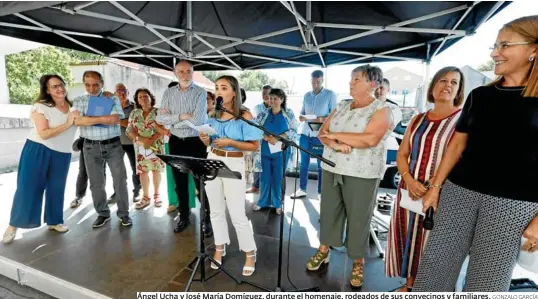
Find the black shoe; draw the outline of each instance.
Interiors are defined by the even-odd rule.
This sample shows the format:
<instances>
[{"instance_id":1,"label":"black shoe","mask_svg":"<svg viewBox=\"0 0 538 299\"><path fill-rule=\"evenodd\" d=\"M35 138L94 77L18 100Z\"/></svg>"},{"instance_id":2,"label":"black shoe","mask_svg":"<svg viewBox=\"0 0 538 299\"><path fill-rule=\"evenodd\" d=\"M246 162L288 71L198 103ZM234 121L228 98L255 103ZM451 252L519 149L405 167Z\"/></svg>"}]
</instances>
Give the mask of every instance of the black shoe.
<instances>
[{"instance_id":1,"label":"black shoe","mask_svg":"<svg viewBox=\"0 0 538 299\"><path fill-rule=\"evenodd\" d=\"M205 232L204 236L207 238L209 238L213 236L213 231L211 223L209 221L205 221L205 223L203 224Z\"/></svg>"},{"instance_id":2,"label":"black shoe","mask_svg":"<svg viewBox=\"0 0 538 299\"><path fill-rule=\"evenodd\" d=\"M135 203L140 201L140 190L133 190L133 202Z\"/></svg>"},{"instance_id":3,"label":"black shoe","mask_svg":"<svg viewBox=\"0 0 538 299\"><path fill-rule=\"evenodd\" d=\"M120 221L121 225L127 227L132 226L132 221L130 217L128 216L124 216L120 218Z\"/></svg>"},{"instance_id":4,"label":"black shoe","mask_svg":"<svg viewBox=\"0 0 538 299\"><path fill-rule=\"evenodd\" d=\"M115 193L107 200L107 204L113 204L117 203L116 195Z\"/></svg>"},{"instance_id":5,"label":"black shoe","mask_svg":"<svg viewBox=\"0 0 538 299\"><path fill-rule=\"evenodd\" d=\"M79 207L82 203L82 197L76 197L71 203L71 205L70 203L71 208L75 208Z\"/></svg>"},{"instance_id":6,"label":"black shoe","mask_svg":"<svg viewBox=\"0 0 538 299\"><path fill-rule=\"evenodd\" d=\"M186 229L190 224L190 219L188 218L180 218L179 222L177 224L174 229L175 234L176 233L180 233Z\"/></svg>"},{"instance_id":7,"label":"black shoe","mask_svg":"<svg viewBox=\"0 0 538 299\"><path fill-rule=\"evenodd\" d=\"M110 216L106 217L102 216L98 216L98 217L94 222L92 226L93 228L97 228L101 227L105 224L110 220Z\"/></svg>"}]
</instances>

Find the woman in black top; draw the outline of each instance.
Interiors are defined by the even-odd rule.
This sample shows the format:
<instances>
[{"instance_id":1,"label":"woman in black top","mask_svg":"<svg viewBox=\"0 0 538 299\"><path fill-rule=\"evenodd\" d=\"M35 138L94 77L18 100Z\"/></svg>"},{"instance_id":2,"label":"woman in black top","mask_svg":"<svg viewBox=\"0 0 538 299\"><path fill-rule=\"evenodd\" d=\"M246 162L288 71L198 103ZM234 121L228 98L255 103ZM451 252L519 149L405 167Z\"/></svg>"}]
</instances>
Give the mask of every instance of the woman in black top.
<instances>
[{"instance_id":1,"label":"woman in black top","mask_svg":"<svg viewBox=\"0 0 538 299\"><path fill-rule=\"evenodd\" d=\"M435 224L428 240L419 268L413 291L453 291L463 262L469 253L470 257L464 291L475 292L503 292L509 289L512 274L520 249L535 252L538 248L538 194L536 187L538 180L538 67L536 62L538 53L538 15L515 20L503 26L492 49L491 56L495 62L495 74L500 77L489 85L477 88L469 94L452 140L427 193L423 199L424 212L430 207L436 208ZM522 236L527 239L521 247Z\"/></svg>"}]
</instances>

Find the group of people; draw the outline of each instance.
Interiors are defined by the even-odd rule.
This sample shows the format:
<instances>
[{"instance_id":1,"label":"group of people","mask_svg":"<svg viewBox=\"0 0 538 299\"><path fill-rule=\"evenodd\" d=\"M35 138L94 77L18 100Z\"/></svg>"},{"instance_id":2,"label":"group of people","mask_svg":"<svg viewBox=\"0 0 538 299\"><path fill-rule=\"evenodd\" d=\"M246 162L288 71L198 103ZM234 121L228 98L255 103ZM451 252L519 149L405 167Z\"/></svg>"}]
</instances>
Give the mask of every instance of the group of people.
<instances>
[{"instance_id":1,"label":"group of people","mask_svg":"<svg viewBox=\"0 0 538 299\"><path fill-rule=\"evenodd\" d=\"M32 109L32 119L35 125L23 149L9 227L2 240L9 244L15 237L17 228L40 227L42 197L46 189L45 221L51 230L67 232L62 215L64 192L76 127L80 127L82 164L89 179L94 205L98 215L92 227L101 227L111 219L105 189L105 163L110 166L121 226L132 226L128 210L129 201L123 157L127 152L136 174L133 178L135 198L141 187L143 196L135 206L141 209L151 204L148 175L151 171L154 185L153 204L158 207L162 204L158 193L161 173L165 166L155 154L165 153L224 161L230 169L243 174L241 179L216 178L202 186L188 174L171 170L180 218L173 230L181 232L190 225L190 200L194 189L207 193L205 231L213 234L215 246L214 261L222 264L230 241L226 209L237 234L239 247L245 254L243 276L251 276L255 270L257 246L245 209L247 154L254 153L254 184L246 192L260 192L259 199L252 208L256 211L269 206L282 215L282 176L291 152L275 149L277 140L239 118L255 121L274 134L299 141L301 147L321 153L337 166L319 164L318 189L320 204L320 247L305 265L308 270L315 271L330 261L331 248L345 246L353 264L350 276L350 286L361 287L364 281L364 261L370 233L370 222L376 205L377 189L384 172L386 157L385 141L401 120L402 114L397 105L386 99L391 85L378 67L367 65L356 67L350 75L350 99L337 103L335 93L323 87L323 72L312 72L312 91L306 94L299 118L287 107L285 91L265 86L263 92L264 101L254 109L255 115L243 105L246 95L234 76L222 76L216 80L214 96L192 82L194 67L185 59L174 67L179 82L165 91L159 108L155 108L155 98L149 90L142 88L135 92L133 108L128 102L125 86L118 84L114 95L102 91L103 79L99 73L90 71L83 74L87 94L68 101L64 80L55 74L41 77L41 92ZM498 79L488 85L473 89L465 101L464 74L456 67L445 67L436 73L428 87L427 99L433 108L412 118L398 152L397 165L402 178L392 213L385 262L386 276L407 278L400 291L454 291L463 260L470 255L464 291L507 291L519 249L534 252L538 250L538 198L532 184L538 180L538 140L532 137L538 135L538 66L538 15L513 20L501 29L491 53ZM424 216L399 206L403 195L423 200L423 212L432 206L435 211L435 226L430 232L423 227ZM108 97L115 102L109 116L87 116L88 103L91 95ZM301 152L300 187L295 193L295 198L306 197L310 156ZM208 123L218 134L208 136L191 127ZM224 110L214 108L215 97L221 97ZM323 123L318 131L312 130L308 122ZM80 189L72 206L78 206L83 193ZM520 243L523 236L526 240L522 248Z\"/></svg>"}]
</instances>

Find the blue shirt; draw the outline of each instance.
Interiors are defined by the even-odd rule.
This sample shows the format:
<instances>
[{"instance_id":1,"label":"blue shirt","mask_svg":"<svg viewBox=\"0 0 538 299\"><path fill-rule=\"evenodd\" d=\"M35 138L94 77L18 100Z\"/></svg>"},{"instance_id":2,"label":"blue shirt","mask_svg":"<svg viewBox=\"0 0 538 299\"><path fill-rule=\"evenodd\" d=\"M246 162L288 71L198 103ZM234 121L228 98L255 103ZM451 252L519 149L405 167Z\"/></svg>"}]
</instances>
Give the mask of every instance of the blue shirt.
<instances>
[{"instance_id":1,"label":"blue shirt","mask_svg":"<svg viewBox=\"0 0 538 299\"><path fill-rule=\"evenodd\" d=\"M288 123L281 110L281 112L275 115L271 112L269 112L265 121L263 125L265 129L266 129L272 133L279 135L285 133L289 130ZM268 142L263 139L261 146L261 151L262 155L272 155L270 151Z\"/></svg>"},{"instance_id":2,"label":"blue shirt","mask_svg":"<svg viewBox=\"0 0 538 299\"><path fill-rule=\"evenodd\" d=\"M263 102L255 106L255 108L254 108L256 116L257 116L266 110L268 107L267 108Z\"/></svg>"},{"instance_id":3,"label":"blue shirt","mask_svg":"<svg viewBox=\"0 0 538 299\"><path fill-rule=\"evenodd\" d=\"M323 88L317 95L312 91L305 94L301 111L301 115L315 115L318 117L325 117L329 116L332 111L336 108L337 102L337 95L333 91ZM302 122L302 130L300 131L302 135L310 136L314 137L317 136L317 132L311 132L310 128L306 122Z\"/></svg>"},{"instance_id":4,"label":"blue shirt","mask_svg":"<svg viewBox=\"0 0 538 299\"><path fill-rule=\"evenodd\" d=\"M97 141L110 139L115 137L119 137L121 134L120 124L114 125L108 125L104 127L96 126L80 126L80 136L84 138ZM81 96L76 97L73 101L73 110L79 110L82 116L86 116L87 113L90 95L86 94ZM112 109L111 115L118 114L120 117L120 119L124 119L125 117L120 101L116 96L113 96L109 99L115 102L115 103ZM101 93L98 95L101 96Z\"/></svg>"},{"instance_id":5,"label":"blue shirt","mask_svg":"<svg viewBox=\"0 0 538 299\"><path fill-rule=\"evenodd\" d=\"M215 118L209 118L208 123L218 134L211 136L211 146L217 148L213 143L214 140L218 138L228 138L233 140L246 142L249 141L260 141L263 137L263 132L257 128L248 124L242 120L236 119L225 121L218 120ZM240 151L239 149L229 146L219 149L230 151Z\"/></svg>"}]
</instances>

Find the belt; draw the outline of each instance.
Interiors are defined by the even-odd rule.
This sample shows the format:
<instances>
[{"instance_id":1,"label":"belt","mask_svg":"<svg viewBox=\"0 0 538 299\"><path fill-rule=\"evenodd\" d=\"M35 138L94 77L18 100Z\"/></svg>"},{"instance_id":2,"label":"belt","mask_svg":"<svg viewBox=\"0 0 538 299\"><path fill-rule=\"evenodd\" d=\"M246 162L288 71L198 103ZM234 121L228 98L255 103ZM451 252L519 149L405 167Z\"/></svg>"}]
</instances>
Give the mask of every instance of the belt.
<instances>
[{"instance_id":1,"label":"belt","mask_svg":"<svg viewBox=\"0 0 538 299\"><path fill-rule=\"evenodd\" d=\"M92 140L85 138L84 141L86 143L95 144L99 144L104 145L112 143L119 141L120 141L120 137L116 137L112 138L104 140Z\"/></svg>"},{"instance_id":2,"label":"belt","mask_svg":"<svg viewBox=\"0 0 538 299\"><path fill-rule=\"evenodd\" d=\"M239 151L228 151L214 148L213 146L211 149L211 152L218 156L225 157L230 157L239 158L244 157L244 153Z\"/></svg>"}]
</instances>

